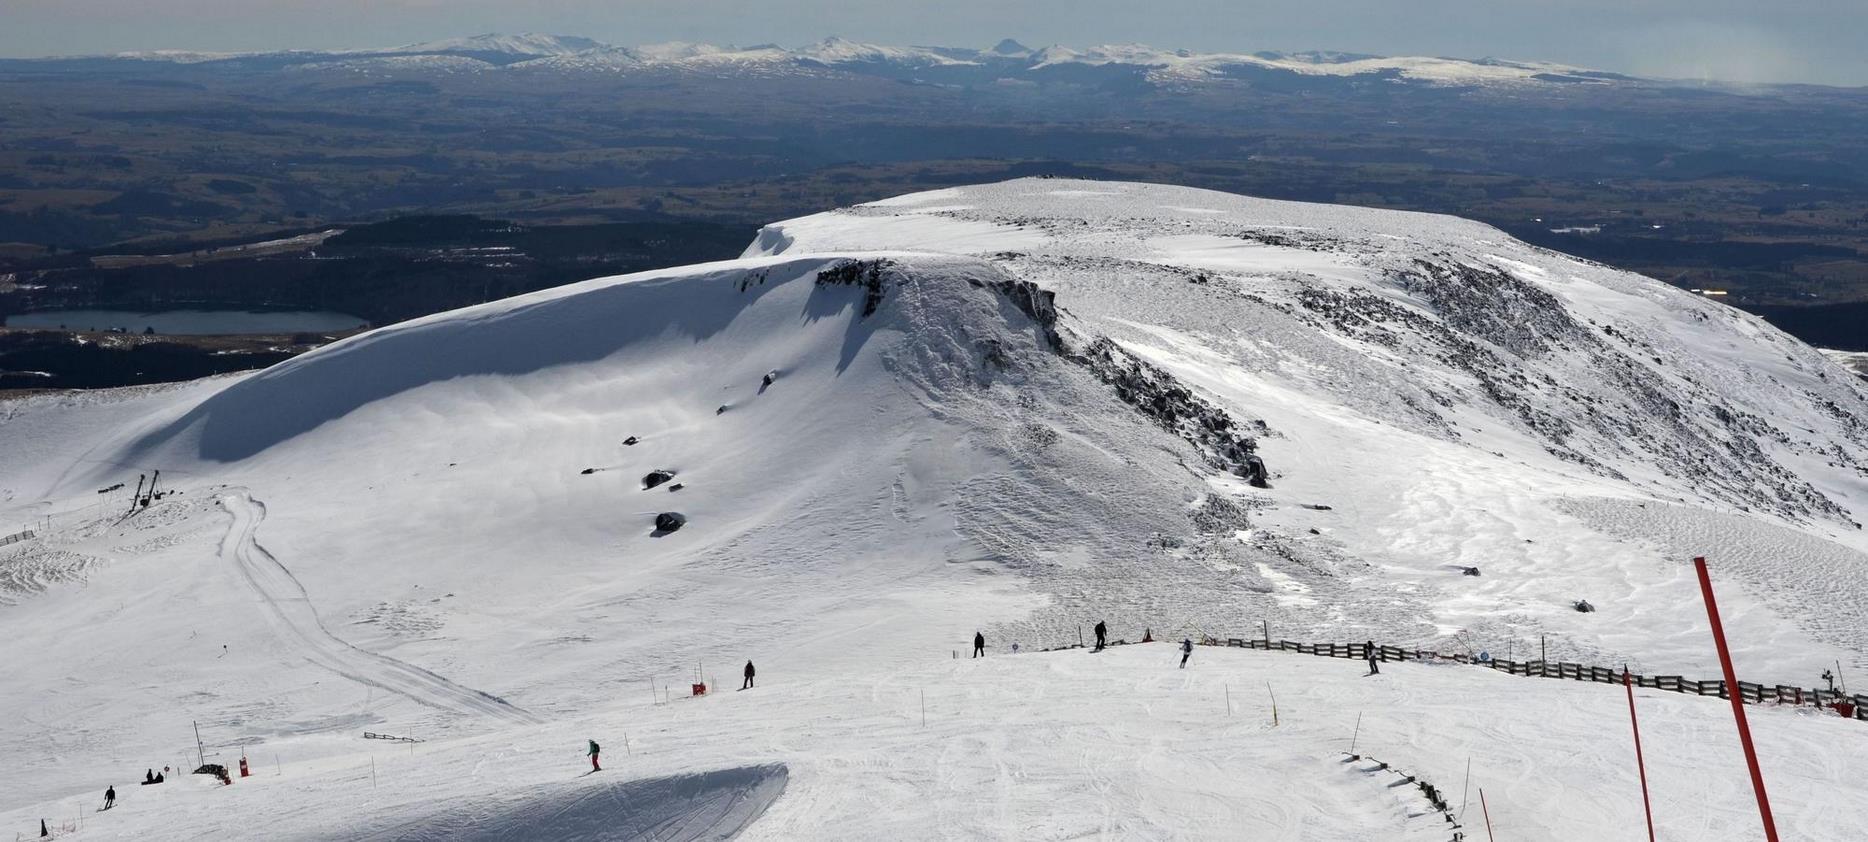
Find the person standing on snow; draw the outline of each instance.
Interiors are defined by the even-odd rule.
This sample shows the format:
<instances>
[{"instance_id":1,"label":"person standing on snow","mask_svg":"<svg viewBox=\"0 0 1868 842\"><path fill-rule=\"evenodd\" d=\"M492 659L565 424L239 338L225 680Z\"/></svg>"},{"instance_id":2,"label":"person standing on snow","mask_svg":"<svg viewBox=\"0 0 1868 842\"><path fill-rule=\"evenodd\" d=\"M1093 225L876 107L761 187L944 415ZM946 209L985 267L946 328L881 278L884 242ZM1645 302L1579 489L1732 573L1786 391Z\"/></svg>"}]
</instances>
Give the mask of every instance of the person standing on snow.
<instances>
[{"instance_id":1,"label":"person standing on snow","mask_svg":"<svg viewBox=\"0 0 1868 842\"><path fill-rule=\"evenodd\" d=\"M749 660L746 664L743 670L743 684L741 690L752 688L754 686L755 668L753 663Z\"/></svg>"},{"instance_id":2,"label":"person standing on snow","mask_svg":"<svg viewBox=\"0 0 1868 842\"><path fill-rule=\"evenodd\" d=\"M590 740L588 746L588 755L591 761L592 767L592 772L600 771L599 759L600 747L596 741Z\"/></svg>"},{"instance_id":3,"label":"person standing on snow","mask_svg":"<svg viewBox=\"0 0 1868 842\"><path fill-rule=\"evenodd\" d=\"M1179 667L1184 669L1193 649L1193 645L1190 639L1183 639L1181 646L1182 656Z\"/></svg>"},{"instance_id":4,"label":"person standing on snow","mask_svg":"<svg viewBox=\"0 0 1868 842\"><path fill-rule=\"evenodd\" d=\"M1365 654L1369 668L1369 675L1379 674L1379 669L1377 655L1377 651L1372 640L1365 642Z\"/></svg>"},{"instance_id":5,"label":"person standing on snow","mask_svg":"<svg viewBox=\"0 0 1868 842\"><path fill-rule=\"evenodd\" d=\"M984 653L985 643L985 639L982 632L977 631L973 641L973 651L972 658L982 657Z\"/></svg>"},{"instance_id":6,"label":"person standing on snow","mask_svg":"<svg viewBox=\"0 0 1868 842\"><path fill-rule=\"evenodd\" d=\"M1107 628L1104 622L1099 620L1094 629L1096 640L1095 651L1102 651L1106 645Z\"/></svg>"},{"instance_id":7,"label":"person standing on snow","mask_svg":"<svg viewBox=\"0 0 1868 842\"><path fill-rule=\"evenodd\" d=\"M116 794L114 789L114 785L107 787L105 795L105 804L104 809L109 809L113 807Z\"/></svg>"}]
</instances>

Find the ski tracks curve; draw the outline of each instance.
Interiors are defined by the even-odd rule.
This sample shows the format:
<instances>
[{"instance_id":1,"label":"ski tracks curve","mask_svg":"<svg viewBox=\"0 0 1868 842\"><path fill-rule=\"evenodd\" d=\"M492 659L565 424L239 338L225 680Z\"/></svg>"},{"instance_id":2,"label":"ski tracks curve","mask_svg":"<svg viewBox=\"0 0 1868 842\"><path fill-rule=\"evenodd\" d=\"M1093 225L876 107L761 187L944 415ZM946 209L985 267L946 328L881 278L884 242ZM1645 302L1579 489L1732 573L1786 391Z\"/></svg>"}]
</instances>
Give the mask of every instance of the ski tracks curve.
<instances>
[{"instance_id":1,"label":"ski tracks curve","mask_svg":"<svg viewBox=\"0 0 1868 842\"><path fill-rule=\"evenodd\" d=\"M303 656L310 662L359 683L401 695L429 707L514 723L529 724L541 721L538 717L493 695L459 685L435 673L388 656L363 650L336 637L322 623L304 588L287 567L256 541L256 534L267 513L264 504L243 492L221 496L219 503L234 518L219 548L219 556L232 562L260 598L269 620L282 636L301 644Z\"/></svg>"}]
</instances>

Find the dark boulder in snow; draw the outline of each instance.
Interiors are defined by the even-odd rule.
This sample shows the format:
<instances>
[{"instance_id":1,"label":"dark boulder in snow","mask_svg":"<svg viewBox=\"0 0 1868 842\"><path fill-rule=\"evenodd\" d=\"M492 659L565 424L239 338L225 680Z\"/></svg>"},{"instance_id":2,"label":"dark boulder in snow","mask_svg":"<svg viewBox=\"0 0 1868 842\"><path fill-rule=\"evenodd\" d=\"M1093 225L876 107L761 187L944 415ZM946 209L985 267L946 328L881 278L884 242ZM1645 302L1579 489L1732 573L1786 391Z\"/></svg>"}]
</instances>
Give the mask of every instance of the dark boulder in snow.
<instances>
[{"instance_id":1,"label":"dark boulder in snow","mask_svg":"<svg viewBox=\"0 0 1868 842\"><path fill-rule=\"evenodd\" d=\"M638 443L641 440L636 436L633 435L626 438L622 443L626 446L632 446Z\"/></svg>"},{"instance_id":2,"label":"dark boulder in snow","mask_svg":"<svg viewBox=\"0 0 1868 842\"><path fill-rule=\"evenodd\" d=\"M666 469L656 469L645 475L642 480L642 486L644 490L649 490L671 481L675 475L675 471Z\"/></svg>"},{"instance_id":3,"label":"dark boulder in snow","mask_svg":"<svg viewBox=\"0 0 1868 842\"><path fill-rule=\"evenodd\" d=\"M730 406L726 404L723 404L716 408L716 415L720 415L727 411Z\"/></svg>"},{"instance_id":4,"label":"dark boulder in snow","mask_svg":"<svg viewBox=\"0 0 1868 842\"><path fill-rule=\"evenodd\" d=\"M1266 468L1261 457L1254 454L1247 454L1244 458L1243 463L1238 469L1241 475L1251 486L1259 488L1269 488Z\"/></svg>"},{"instance_id":5,"label":"dark boulder in snow","mask_svg":"<svg viewBox=\"0 0 1868 842\"><path fill-rule=\"evenodd\" d=\"M685 487L684 483L680 483L676 482L669 486L668 490L671 492L679 491Z\"/></svg>"},{"instance_id":6,"label":"dark boulder in snow","mask_svg":"<svg viewBox=\"0 0 1868 842\"><path fill-rule=\"evenodd\" d=\"M687 519L683 514L672 512L664 512L657 515L655 519L655 534L660 535L677 531L685 525Z\"/></svg>"},{"instance_id":7,"label":"dark boulder in snow","mask_svg":"<svg viewBox=\"0 0 1868 842\"><path fill-rule=\"evenodd\" d=\"M769 371L763 376L759 390L761 394L775 382L779 375L777 368Z\"/></svg>"},{"instance_id":8,"label":"dark boulder in snow","mask_svg":"<svg viewBox=\"0 0 1868 842\"><path fill-rule=\"evenodd\" d=\"M1577 600L1573 606L1576 611L1584 613L1596 612L1596 608L1586 600Z\"/></svg>"},{"instance_id":9,"label":"dark boulder in snow","mask_svg":"<svg viewBox=\"0 0 1868 842\"><path fill-rule=\"evenodd\" d=\"M579 472L582 475L590 475L596 473L599 469L592 467L586 468Z\"/></svg>"}]
</instances>

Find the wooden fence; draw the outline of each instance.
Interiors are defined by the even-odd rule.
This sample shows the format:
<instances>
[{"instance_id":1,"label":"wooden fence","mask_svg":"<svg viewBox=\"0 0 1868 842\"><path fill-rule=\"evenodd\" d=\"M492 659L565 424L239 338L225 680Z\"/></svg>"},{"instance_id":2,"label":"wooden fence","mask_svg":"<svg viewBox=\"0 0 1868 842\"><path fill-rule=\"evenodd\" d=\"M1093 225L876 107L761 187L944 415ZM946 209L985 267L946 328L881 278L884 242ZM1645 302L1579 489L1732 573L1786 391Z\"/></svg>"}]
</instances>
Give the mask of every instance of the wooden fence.
<instances>
[{"instance_id":1,"label":"wooden fence","mask_svg":"<svg viewBox=\"0 0 1868 842\"><path fill-rule=\"evenodd\" d=\"M6 546L15 543L31 539L35 537L35 532L29 529L15 534L0 537L0 546Z\"/></svg>"},{"instance_id":2,"label":"wooden fence","mask_svg":"<svg viewBox=\"0 0 1868 842\"><path fill-rule=\"evenodd\" d=\"M1455 813L1448 798L1435 786L1416 775L1408 773L1376 758L1345 752L1346 762L1367 761L1374 764L1374 768L1362 770L1366 772L1387 772L1399 778L1399 785L1412 785L1417 788L1428 803L1450 825L1451 833L1450 842L1464 842L1465 838L1459 814Z\"/></svg>"},{"instance_id":3,"label":"wooden fence","mask_svg":"<svg viewBox=\"0 0 1868 842\"><path fill-rule=\"evenodd\" d=\"M1608 684L1621 684L1622 670L1571 663L1535 661L1523 662L1495 659L1481 661L1463 654L1449 654L1382 645L1374 648L1379 661L1413 661L1468 664L1521 676L1574 680ZM1743 701L1755 704L1767 702L1802 705L1852 705L1854 719L1868 721L1868 695L1848 695L1834 691L1738 681L1737 685ZM1366 645L1358 643L1307 643L1284 640L1271 641L1260 638L1226 638L1223 643L1215 638L1204 638L1203 644L1276 651L1290 651L1316 656L1364 660ZM1633 682L1639 687L1689 694L1728 698L1724 680L1698 681L1674 675L1631 675Z\"/></svg>"}]
</instances>

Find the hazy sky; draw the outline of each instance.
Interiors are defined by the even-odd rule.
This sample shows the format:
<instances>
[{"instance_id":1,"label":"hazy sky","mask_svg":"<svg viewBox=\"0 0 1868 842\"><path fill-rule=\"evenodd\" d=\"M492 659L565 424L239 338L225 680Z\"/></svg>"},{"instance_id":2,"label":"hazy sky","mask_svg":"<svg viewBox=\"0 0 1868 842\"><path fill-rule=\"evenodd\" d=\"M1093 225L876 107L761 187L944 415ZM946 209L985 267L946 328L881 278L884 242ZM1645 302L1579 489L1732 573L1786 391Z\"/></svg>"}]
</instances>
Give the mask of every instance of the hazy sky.
<instances>
[{"instance_id":1,"label":"hazy sky","mask_svg":"<svg viewBox=\"0 0 1868 842\"><path fill-rule=\"evenodd\" d=\"M279 0L0 0L0 56L34 56L153 49L232 50L371 47L489 32L544 32L581 35L624 45L673 40L800 45L830 35L895 44L986 45L1008 36L1034 46L1140 42L1167 48L1234 51L1323 49L1377 53L1538 59L1655 76L1868 85L1868 0L935 0Z\"/></svg>"}]
</instances>

